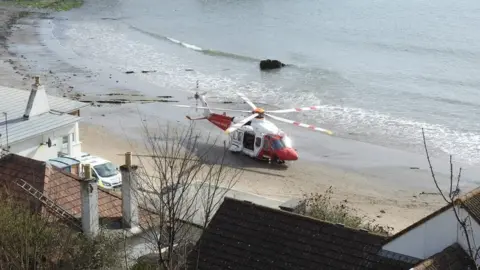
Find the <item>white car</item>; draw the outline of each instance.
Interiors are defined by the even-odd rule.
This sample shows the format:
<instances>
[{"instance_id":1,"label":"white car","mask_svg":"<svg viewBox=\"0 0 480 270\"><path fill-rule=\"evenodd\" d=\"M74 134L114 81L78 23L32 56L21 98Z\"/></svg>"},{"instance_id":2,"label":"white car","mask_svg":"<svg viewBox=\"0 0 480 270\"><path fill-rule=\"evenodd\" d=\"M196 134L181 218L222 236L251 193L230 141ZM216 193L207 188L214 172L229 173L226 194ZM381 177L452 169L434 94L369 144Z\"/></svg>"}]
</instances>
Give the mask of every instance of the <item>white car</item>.
<instances>
[{"instance_id":1,"label":"white car","mask_svg":"<svg viewBox=\"0 0 480 270\"><path fill-rule=\"evenodd\" d=\"M83 164L90 164L92 171L92 176L97 179L99 186L106 189L111 189L119 187L122 185L122 177L118 167L111 162L102 158L95 156L93 156L87 153L83 153L78 160ZM81 175L84 175L83 166L82 167Z\"/></svg>"}]
</instances>

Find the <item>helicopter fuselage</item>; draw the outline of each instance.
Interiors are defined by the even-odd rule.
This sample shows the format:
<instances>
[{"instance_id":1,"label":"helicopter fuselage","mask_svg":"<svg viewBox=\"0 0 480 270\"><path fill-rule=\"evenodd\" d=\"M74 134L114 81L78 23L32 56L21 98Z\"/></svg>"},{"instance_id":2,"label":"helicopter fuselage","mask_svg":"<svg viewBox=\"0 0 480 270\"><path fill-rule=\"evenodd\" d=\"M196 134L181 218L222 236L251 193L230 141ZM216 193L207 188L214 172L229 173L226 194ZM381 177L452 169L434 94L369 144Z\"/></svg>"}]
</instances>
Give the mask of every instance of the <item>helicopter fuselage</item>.
<instances>
[{"instance_id":1,"label":"helicopter fuselage","mask_svg":"<svg viewBox=\"0 0 480 270\"><path fill-rule=\"evenodd\" d=\"M253 158L262 159L273 160L279 163L283 163L286 161L298 160L298 154L292 146L291 139L273 123L263 118L254 118L246 124L230 133L230 140L229 150L232 152L241 152ZM216 126L223 130L225 130L233 124L235 124L235 117L231 117L224 114L211 113L206 119Z\"/></svg>"}]
</instances>

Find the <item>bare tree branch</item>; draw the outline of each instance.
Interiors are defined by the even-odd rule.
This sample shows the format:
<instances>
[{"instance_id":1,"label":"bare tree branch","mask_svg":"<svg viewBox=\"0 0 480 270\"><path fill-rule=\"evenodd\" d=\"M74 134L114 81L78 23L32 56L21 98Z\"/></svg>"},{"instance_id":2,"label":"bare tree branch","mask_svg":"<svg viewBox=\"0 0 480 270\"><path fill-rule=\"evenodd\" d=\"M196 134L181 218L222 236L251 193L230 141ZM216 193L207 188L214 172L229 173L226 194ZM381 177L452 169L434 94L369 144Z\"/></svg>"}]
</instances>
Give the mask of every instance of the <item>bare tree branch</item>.
<instances>
[{"instance_id":1,"label":"bare tree branch","mask_svg":"<svg viewBox=\"0 0 480 270\"><path fill-rule=\"evenodd\" d=\"M424 147L427 159L432 177L435 185L437 189L446 203L450 203L452 202L448 200L439 186L438 182L435 175L428 150L424 130L422 127L422 135Z\"/></svg>"},{"instance_id":2,"label":"bare tree branch","mask_svg":"<svg viewBox=\"0 0 480 270\"><path fill-rule=\"evenodd\" d=\"M441 189L435 175L428 150L424 130L422 127L422 135L424 147L431 174L435 185L440 194L447 204L452 206L453 211L456 219L458 223L461 227L466 240L468 249L468 253L470 257L476 264L476 260L478 257L478 248L472 248L472 240L475 247L474 237L470 238L473 233L471 223L468 216L464 219L461 218L457 208L457 201L459 207L462 207L462 202L458 198L460 189L459 186L461 176L462 168L459 169L459 171L455 187L455 190L453 190L454 175L453 168L452 155L449 156L450 174L450 190L448 198ZM474 254L474 249L476 251ZM466 224L470 222L470 224Z\"/></svg>"},{"instance_id":3,"label":"bare tree branch","mask_svg":"<svg viewBox=\"0 0 480 270\"><path fill-rule=\"evenodd\" d=\"M203 230L208 224L225 195L234 185L241 174L240 170L225 166L225 156L228 151L225 144L219 146L216 139L211 140L210 135L204 136L196 131L193 124L187 127L173 127L169 125L165 127L158 123L153 127L147 125L145 120L143 127L145 137L144 144L147 153L135 154L141 165L137 171L136 176L139 182L139 188L136 194L137 202L152 212L140 226L145 230L149 230L146 239L154 246L160 268L165 270L184 269L186 265L189 252Z\"/></svg>"}]
</instances>

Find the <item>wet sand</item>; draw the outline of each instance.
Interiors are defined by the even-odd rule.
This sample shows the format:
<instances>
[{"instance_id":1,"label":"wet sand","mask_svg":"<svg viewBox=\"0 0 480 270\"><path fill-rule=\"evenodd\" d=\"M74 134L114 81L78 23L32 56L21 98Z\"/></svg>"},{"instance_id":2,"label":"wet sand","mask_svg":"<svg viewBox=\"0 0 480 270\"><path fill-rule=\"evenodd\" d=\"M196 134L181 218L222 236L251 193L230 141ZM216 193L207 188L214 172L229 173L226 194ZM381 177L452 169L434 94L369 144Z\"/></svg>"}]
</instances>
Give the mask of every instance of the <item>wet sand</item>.
<instances>
[{"instance_id":1,"label":"wet sand","mask_svg":"<svg viewBox=\"0 0 480 270\"><path fill-rule=\"evenodd\" d=\"M388 225L398 231L440 207L444 204L438 195L429 195L435 191L428 169L426 159L422 156L369 144L333 137L280 125L292 137L300 154L300 160L289 165L287 170L229 153L226 160L229 166L245 169L242 178L234 188L278 200L286 200L293 197L301 197L305 194L325 191L329 186L333 187L335 201L345 200L361 214L367 216L382 225ZM129 150L138 153L144 152L142 123L180 126L189 124L184 116L188 113L195 114L194 110L190 111L172 107L171 103L193 104L186 94L167 89L160 89L141 80L141 76L149 76L140 72L130 74L100 66L94 70L65 48L55 44L48 32L41 26L49 23L44 14L36 14L18 21L21 27L13 27L11 35L2 28L0 36L8 36L5 46L0 46L0 80L2 85L27 89L31 83L29 76L39 75L50 94L77 99L100 99L114 99L119 97L105 94L124 93L122 100L132 96L132 102L119 104L101 103L82 110L81 136L83 151L99 155L120 164L124 161L122 154ZM448 159L444 158L434 160L434 167L439 170L444 187L448 182ZM197 128L221 140L227 140L222 133L207 123L198 123ZM477 169L466 167L464 185L474 186L474 176L478 175ZM0 7L0 25L6 24L16 13ZM168 102L147 102L138 100L157 98L169 95Z\"/></svg>"}]
</instances>

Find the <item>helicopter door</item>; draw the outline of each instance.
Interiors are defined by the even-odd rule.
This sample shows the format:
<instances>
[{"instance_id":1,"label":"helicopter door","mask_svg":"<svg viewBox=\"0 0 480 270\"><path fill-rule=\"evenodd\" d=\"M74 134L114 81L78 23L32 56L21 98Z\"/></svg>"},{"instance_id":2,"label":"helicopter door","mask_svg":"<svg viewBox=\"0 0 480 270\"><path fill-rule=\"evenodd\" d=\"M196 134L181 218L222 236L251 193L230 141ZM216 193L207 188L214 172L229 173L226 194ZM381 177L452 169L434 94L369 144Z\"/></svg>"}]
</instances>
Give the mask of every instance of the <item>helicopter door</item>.
<instances>
[{"instance_id":1,"label":"helicopter door","mask_svg":"<svg viewBox=\"0 0 480 270\"><path fill-rule=\"evenodd\" d=\"M244 149L247 149L251 151L254 151L255 137L255 135L249 132L244 132L243 135L243 143Z\"/></svg>"},{"instance_id":2,"label":"helicopter door","mask_svg":"<svg viewBox=\"0 0 480 270\"><path fill-rule=\"evenodd\" d=\"M267 158L271 158L273 153L271 144L271 142L272 144L271 137L267 135L264 137L263 148L263 156Z\"/></svg>"}]
</instances>

